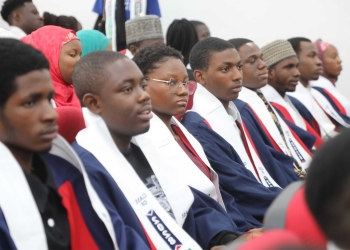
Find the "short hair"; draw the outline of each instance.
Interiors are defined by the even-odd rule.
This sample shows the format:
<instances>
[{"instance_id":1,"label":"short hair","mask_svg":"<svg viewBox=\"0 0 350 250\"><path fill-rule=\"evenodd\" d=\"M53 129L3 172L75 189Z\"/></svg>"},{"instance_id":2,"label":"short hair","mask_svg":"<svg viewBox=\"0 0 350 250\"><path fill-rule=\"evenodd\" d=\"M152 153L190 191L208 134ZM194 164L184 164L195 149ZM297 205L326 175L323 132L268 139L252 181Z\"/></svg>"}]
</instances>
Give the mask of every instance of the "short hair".
<instances>
[{"instance_id":1,"label":"short hair","mask_svg":"<svg viewBox=\"0 0 350 250\"><path fill-rule=\"evenodd\" d=\"M133 58L133 61L137 64L141 71L145 76L151 72L153 70L158 68L157 63L162 63L167 61L169 57L172 57L181 60L183 63L183 57L179 51L178 51L173 48L158 44L154 44L152 45L144 48L137 52Z\"/></svg>"},{"instance_id":2,"label":"short hair","mask_svg":"<svg viewBox=\"0 0 350 250\"><path fill-rule=\"evenodd\" d=\"M313 160L309 167L305 190L306 200L309 207L316 220L327 237L341 247L347 249L350 247L350 240L348 236L350 228L350 213L349 209L350 201L350 156L349 152L350 144L350 130L348 129L336 137L326 142L324 146L319 149L314 156ZM347 234L345 235L345 229Z\"/></svg>"},{"instance_id":3,"label":"short hair","mask_svg":"<svg viewBox=\"0 0 350 250\"><path fill-rule=\"evenodd\" d=\"M195 28L188 20L184 19L179 20L175 19L170 25L167 31L166 38L167 45L181 52L184 57L184 63L186 66L189 62L189 57L191 50L195 44L199 41Z\"/></svg>"},{"instance_id":4,"label":"short hair","mask_svg":"<svg viewBox=\"0 0 350 250\"><path fill-rule=\"evenodd\" d=\"M81 102L85 94L89 93L97 95L100 94L100 90L104 82L108 81L110 75L106 69L107 65L119 60L128 58L126 56L117 52L109 51L96 51L91 53L90 53L80 59L76 64L74 68L72 77L73 81L73 85L76 93Z\"/></svg>"},{"instance_id":5,"label":"short hair","mask_svg":"<svg viewBox=\"0 0 350 250\"><path fill-rule=\"evenodd\" d=\"M49 70L49 63L44 54L30 45L24 43L18 40L9 38L0 38L0 95L0 108L4 107L8 99L16 90L16 78L36 70L40 70L45 69Z\"/></svg>"},{"instance_id":6,"label":"short hair","mask_svg":"<svg viewBox=\"0 0 350 250\"><path fill-rule=\"evenodd\" d=\"M232 39L228 40L229 44L230 42L238 51L244 44L251 43L254 41L245 38L234 38L236 39Z\"/></svg>"},{"instance_id":7,"label":"short hair","mask_svg":"<svg viewBox=\"0 0 350 250\"><path fill-rule=\"evenodd\" d=\"M53 14L46 12L44 12L43 16L43 20L44 26L49 25L60 26L60 27L68 29L73 30L76 32L78 31L78 21L75 17L71 16L65 16L63 15L57 16Z\"/></svg>"},{"instance_id":8,"label":"short hair","mask_svg":"<svg viewBox=\"0 0 350 250\"><path fill-rule=\"evenodd\" d=\"M311 42L311 40L303 37L294 37L296 38L291 38L286 41L289 41L290 42L296 54L298 54L300 51L300 43L304 41L305 42Z\"/></svg>"},{"instance_id":9,"label":"short hair","mask_svg":"<svg viewBox=\"0 0 350 250\"><path fill-rule=\"evenodd\" d=\"M220 52L221 52L228 49L235 49L235 47L230 43L222 39L214 37L209 37L199 42L193 47L191 52L190 55L190 64L193 71L196 70L207 70L209 62L213 53Z\"/></svg>"},{"instance_id":10,"label":"short hair","mask_svg":"<svg viewBox=\"0 0 350 250\"><path fill-rule=\"evenodd\" d=\"M3 5L1 9L1 15L4 20L9 23L10 16L12 12L18 8L23 6L26 2L32 2L32 0L6 0Z\"/></svg>"},{"instance_id":11,"label":"short hair","mask_svg":"<svg viewBox=\"0 0 350 250\"><path fill-rule=\"evenodd\" d=\"M206 24L200 21L195 20L191 20L190 22L195 28L200 25L206 25Z\"/></svg>"}]
</instances>

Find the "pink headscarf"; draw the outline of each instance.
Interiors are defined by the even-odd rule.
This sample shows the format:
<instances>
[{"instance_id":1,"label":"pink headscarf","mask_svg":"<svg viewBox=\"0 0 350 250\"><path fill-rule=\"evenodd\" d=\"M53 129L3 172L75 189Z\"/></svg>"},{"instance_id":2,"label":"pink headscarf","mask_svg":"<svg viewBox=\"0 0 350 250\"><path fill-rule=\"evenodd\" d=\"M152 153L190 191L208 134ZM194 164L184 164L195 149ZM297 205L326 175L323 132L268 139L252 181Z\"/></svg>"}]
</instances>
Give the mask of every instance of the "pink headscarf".
<instances>
[{"instance_id":1,"label":"pink headscarf","mask_svg":"<svg viewBox=\"0 0 350 250\"><path fill-rule=\"evenodd\" d=\"M60 71L59 66L59 61L61 49L64 45L73 40L79 40L76 35L74 31L66 29L56 26L45 26L20 39L24 42L31 45L39 50L44 53L48 60L50 64L50 72L55 92L54 100L57 107L64 106L71 106L76 107L80 109L81 107L79 100L76 95L72 84L66 83L63 78Z\"/></svg>"},{"instance_id":2,"label":"pink headscarf","mask_svg":"<svg viewBox=\"0 0 350 250\"><path fill-rule=\"evenodd\" d=\"M322 62L323 71L322 76L323 76L329 80L335 85L336 81L337 81L337 77L336 77L329 75L327 71L326 71L324 59L324 53L326 49L327 49L330 44L331 43L324 42L320 39L318 39L318 40L314 42L314 44L316 47L318 51L318 56L319 58Z\"/></svg>"}]
</instances>

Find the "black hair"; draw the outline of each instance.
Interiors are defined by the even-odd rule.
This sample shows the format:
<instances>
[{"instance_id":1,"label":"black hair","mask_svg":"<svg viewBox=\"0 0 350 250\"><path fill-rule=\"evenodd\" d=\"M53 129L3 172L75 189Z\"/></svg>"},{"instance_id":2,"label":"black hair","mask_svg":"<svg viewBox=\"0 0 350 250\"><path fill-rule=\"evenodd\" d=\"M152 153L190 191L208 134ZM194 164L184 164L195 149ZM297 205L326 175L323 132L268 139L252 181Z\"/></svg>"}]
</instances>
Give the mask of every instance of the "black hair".
<instances>
[{"instance_id":1,"label":"black hair","mask_svg":"<svg viewBox=\"0 0 350 250\"><path fill-rule=\"evenodd\" d=\"M78 31L78 21L75 17L71 16L65 16L63 15L57 16L53 14L46 12L44 12L43 16L43 20L44 26L49 25L60 26L60 27L68 29L73 30L76 32Z\"/></svg>"},{"instance_id":2,"label":"black hair","mask_svg":"<svg viewBox=\"0 0 350 250\"><path fill-rule=\"evenodd\" d=\"M73 85L76 93L81 102L85 94L89 93L98 95L103 84L105 82L109 79L110 75L106 69L109 64L122 59L126 59L126 56L117 52L109 51L97 51L90 53L80 59L76 64L74 68L72 77L73 81Z\"/></svg>"},{"instance_id":3,"label":"black hair","mask_svg":"<svg viewBox=\"0 0 350 250\"><path fill-rule=\"evenodd\" d=\"M238 51L242 45L243 47L243 45L248 43L252 43L254 41L244 38L234 38L236 39L231 39L227 41L232 44Z\"/></svg>"},{"instance_id":4,"label":"black hair","mask_svg":"<svg viewBox=\"0 0 350 250\"><path fill-rule=\"evenodd\" d=\"M300 43L304 41L305 42L310 42L312 41L308 39L303 37L294 37L296 38L291 38L286 41L289 41L293 48L297 55L300 51Z\"/></svg>"},{"instance_id":5,"label":"black hair","mask_svg":"<svg viewBox=\"0 0 350 250\"><path fill-rule=\"evenodd\" d=\"M199 41L195 28L188 20L184 19L179 20L175 19L170 25L167 31L166 38L167 45L181 52L184 57L184 63L186 66L189 62L189 57L191 50L195 44Z\"/></svg>"},{"instance_id":6,"label":"black hair","mask_svg":"<svg viewBox=\"0 0 350 250\"><path fill-rule=\"evenodd\" d=\"M328 142L317 151L309 168L308 173L305 190L306 200L309 207L316 220L327 237L341 247L345 249L350 249L350 240L348 236L350 232L350 188L350 156L349 152L350 146L350 130L348 129L338 136Z\"/></svg>"},{"instance_id":7,"label":"black hair","mask_svg":"<svg viewBox=\"0 0 350 250\"><path fill-rule=\"evenodd\" d=\"M195 28L200 25L204 25L206 24L200 21L195 20L191 20L190 22Z\"/></svg>"},{"instance_id":8,"label":"black hair","mask_svg":"<svg viewBox=\"0 0 350 250\"><path fill-rule=\"evenodd\" d=\"M1 15L4 20L9 23L10 23L10 16L12 12L18 8L23 6L26 2L32 2L32 0L6 0L3 5L1 9Z\"/></svg>"},{"instance_id":9,"label":"black hair","mask_svg":"<svg viewBox=\"0 0 350 250\"><path fill-rule=\"evenodd\" d=\"M190 54L190 64L193 71L196 70L207 70L210 59L213 53L217 52L221 52L228 49L235 49L235 47L230 43L222 39L213 37L209 37L197 43L192 49L192 50Z\"/></svg>"},{"instance_id":10,"label":"black hair","mask_svg":"<svg viewBox=\"0 0 350 250\"><path fill-rule=\"evenodd\" d=\"M49 63L43 53L33 47L18 40L9 38L0 38L0 95L0 107L4 107L8 99L16 90L16 78L31 72L32 71L45 69L49 70Z\"/></svg>"},{"instance_id":11,"label":"black hair","mask_svg":"<svg viewBox=\"0 0 350 250\"><path fill-rule=\"evenodd\" d=\"M141 71L145 76L151 72L153 70L158 68L157 64L162 63L167 61L169 57L172 57L180 60L183 61L181 53L173 48L158 44L154 44L152 45L144 48L138 51L133 58L133 61L137 64Z\"/></svg>"}]
</instances>

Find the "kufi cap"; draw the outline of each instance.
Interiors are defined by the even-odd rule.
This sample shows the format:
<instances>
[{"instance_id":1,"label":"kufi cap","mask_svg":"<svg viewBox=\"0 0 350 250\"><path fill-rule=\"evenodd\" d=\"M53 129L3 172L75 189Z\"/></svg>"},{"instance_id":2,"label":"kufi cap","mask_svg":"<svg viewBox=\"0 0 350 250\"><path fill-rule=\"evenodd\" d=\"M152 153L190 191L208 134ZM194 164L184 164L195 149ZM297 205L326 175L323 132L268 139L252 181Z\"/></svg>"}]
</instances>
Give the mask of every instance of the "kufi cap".
<instances>
[{"instance_id":1,"label":"kufi cap","mask_svg":"<svg viewBox=\"0 0 350 250\"><path fill-rule=\"evenodd\" d=\"M261 48L262 58L265 62L267 65L267 67L270 67L285 59L293 56L297 56L293 48L290 43L286 40L276 40L266 45Z\"/></svg>"},{"instance_id":2,"label":"kufi cap","mask_svg":"<svg viewBox=\"0 0 350 250\"><path fill-rule=\"evenodd\" d=\"M140 17L139 17L126 21L125 25L126 33L126 42L128 46L130 43L137 42L149 39L164 39L163 33L162 30L161 22L158 16L154 15L148 15Z\"/></svg>"}]
</instances>

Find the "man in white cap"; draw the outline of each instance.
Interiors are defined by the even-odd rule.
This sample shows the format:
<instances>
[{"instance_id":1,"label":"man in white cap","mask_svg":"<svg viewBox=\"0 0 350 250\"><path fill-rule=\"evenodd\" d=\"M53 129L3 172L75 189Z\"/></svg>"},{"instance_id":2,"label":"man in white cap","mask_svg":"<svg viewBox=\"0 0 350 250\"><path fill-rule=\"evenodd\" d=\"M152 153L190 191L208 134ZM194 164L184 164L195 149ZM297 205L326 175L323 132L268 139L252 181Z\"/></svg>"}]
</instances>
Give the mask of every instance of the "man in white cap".
<instances>
[{"instance_id":1,"label":"man in white cap","mask_svg":"<svg viewBox=\"0 0 350 250\"><path fill-rule=\"evenodd\" d=\"M162 30L161 22L158 16L154 15L147 15L145 16L136 18L126 21L125 25L126 33L126 39L127 49L121 52L121 53L126 55L127 57L131 58L141 49L149 46L153 44L164 44L164 36Z\"/></svg>"}]
</instances>

